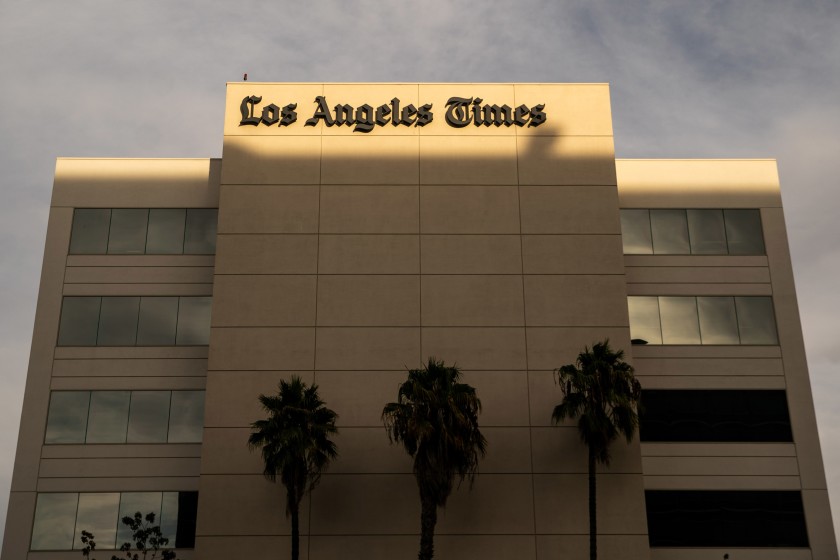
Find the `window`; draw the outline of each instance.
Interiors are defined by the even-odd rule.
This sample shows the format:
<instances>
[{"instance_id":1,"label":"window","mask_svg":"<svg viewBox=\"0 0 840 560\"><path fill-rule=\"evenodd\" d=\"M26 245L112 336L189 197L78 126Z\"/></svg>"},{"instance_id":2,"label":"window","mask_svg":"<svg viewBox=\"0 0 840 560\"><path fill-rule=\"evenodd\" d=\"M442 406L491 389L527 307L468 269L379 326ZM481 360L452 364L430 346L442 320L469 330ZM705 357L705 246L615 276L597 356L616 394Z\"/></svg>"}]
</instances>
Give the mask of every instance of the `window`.
<instances>
[{"instance_id":1,"label":"window","mask_svg":"<svg viewBox=\"0 0 840 560\"><path fill-rule=\"evenodd\" d=\"M640 440L650 442L793 442L785 390L643 390L640 413Z\"/></svg>"},{"instance_id":2,"label":"window","mask_svg":"<svg viewBox=\"0 0 840 560\"><path fill-rule=\"evenodd\" d=\"M775 547L796 548L809 547L801 494L797 491L681 491L647 490L645 493L650 547Z\"/></svg>"},{"instance_id":3,"label":"window","mask_svg":"<svg viewBox=\"0 0 840 560\"><path fill-rule=\"evenodd\" d=\"M628 301L632 344L709 345L777 345L778 341L772 297L759 296L629 296Z\"/></svg>"},{"instance_id":4,"label":"window","mask_svg":"<svg viewBox=\"0 0 840 560\"><path fill-rule=\"evenodd\" d=\"M622 236L625 254L759 255L765 254L760 211L755 209L621 209Z\"/></svg>"},{"instance_id":5,"label":"window","mask_svg":"<svg viewBox=\"0 0 840 560\"><path fill-rule=\"evenodd\" d=\"M197 506L197 492L127 492L123 493L40 493L37 497L31 544L31 550L71 550L83 548L80 538L82 530L94 533L98 549L107 550L118 549L123 543L131 540L130 530L119 521L123 516L132 516L138 511L145 515L153 511L164 536L168 538L170 547L181 548L193 548L195 539L195 525Z\"/></svg>"},{"instance_id":6,"label":"window","mask_svg":"<svg viewBox=\"0 0 840 560\"><path fill-rule=\"evenodd\" d=\"M201 208L177 209L74 209L69 254L215 254L218 210Z\"/></svg>"},{"instance_id":7,"label":"window","mask_svg":"<svg viewBox=\"0 0 840 560\"><path fill-rule=\"evenodd\" d=\"M205 345L209 344L211 297L159 297L155 296L111 297L67 296L63 300L58 340L58 346L157 346L180 345Z\"/></svg>"},{"instance_id":8,"label":"window","mask_svg":"<svg viewBox=\"0 0 840 560\"><path fill-rule=\"evenodd\" d=\"M197 443L202 441L205 391L55 391L51 393L45 444L75 444L176 443Z\"/></svg>"}]
</instances>

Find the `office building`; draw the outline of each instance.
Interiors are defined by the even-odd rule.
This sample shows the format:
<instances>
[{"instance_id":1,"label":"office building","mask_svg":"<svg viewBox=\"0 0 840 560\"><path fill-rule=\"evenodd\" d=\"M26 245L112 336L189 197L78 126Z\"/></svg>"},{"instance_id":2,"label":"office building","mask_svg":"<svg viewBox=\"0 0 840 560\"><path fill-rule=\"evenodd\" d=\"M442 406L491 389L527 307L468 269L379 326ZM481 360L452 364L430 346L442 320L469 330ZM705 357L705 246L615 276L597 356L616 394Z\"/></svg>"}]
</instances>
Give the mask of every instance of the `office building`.
<instances>
[{"instance_id":1,"label":"office building","mask_svg":"<svg viewBox=\"0 0 840 560\"><path fill-rule=\"evenodd\" d=\"M251 423L263 416L256 398L293 374L318 385L322 398L339 414L339 456L302 507L302 559L411 558L419 546L419 499L408 456L389 442L379 417L407 372L433 356L460 367L484 404L480 422L489 447L474 488L459 487L438 519L437 559L580 559L588 557L587 458L574 423L553 427L550 413L563 397L552 372L604 338L626 355L643 387L641 437L614 445L611 465L598 471L599 553L605 559L823 560L837 556L774 160L616 160L607 84L296 84L243 82L228 85L222 159L58 159L2 559L78 559L81 529L95 533L104 559L127 538L120 516L153 510L182 559L285 558L291 547L283 487L264 480L260 456L246 447ZM160 115L178 128L205 117L184 107L178 115Z\"/></svg>"}]
</instances>

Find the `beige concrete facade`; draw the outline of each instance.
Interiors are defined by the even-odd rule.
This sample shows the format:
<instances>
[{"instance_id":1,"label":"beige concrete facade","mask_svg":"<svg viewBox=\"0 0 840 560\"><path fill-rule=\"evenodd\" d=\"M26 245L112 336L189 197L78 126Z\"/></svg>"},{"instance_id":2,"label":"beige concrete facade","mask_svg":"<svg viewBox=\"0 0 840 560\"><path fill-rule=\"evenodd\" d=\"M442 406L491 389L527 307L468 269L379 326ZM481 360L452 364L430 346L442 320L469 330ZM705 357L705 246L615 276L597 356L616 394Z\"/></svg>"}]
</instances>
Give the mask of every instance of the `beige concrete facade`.
<instances>
[{"instance_id":1,"label":"beige concrete facade","mask_svg":"<svg viewBox=\"0 0 840 560\"><path fill-rule=\"evenodd\" d=\"M437 558L558 560L588 557L586 454L573 424L552 427L549 415L562 396L551 370L572 361L583 348L605 338L625 351L645 389L753 388L786 390L795 442L772 444L617 443L611 466L598 472L599 549L602 558L673 560L722 557L731 550L651 548L648 543L645 489L785 489L802 491L810 549L739 549L737 558L837 558L774 161L615 160L607 84L284 84L238 83L228 85L222 160L58 160L3 559L55 560L78 557L79 552L29 551L36 496L48 492L199 491L195 550L179 551L184 559L286 558L290 540L282 488L263 479L260 460L246 445L250 424L262 415L256 399L293 374L318 384L323 399L339 414L339 456L302 508L302 559L395 558L415 555L419 532L419 502L408 456L389 444L379 419L383 405L393 399L406 371L433 356L458 365L483 401L481 424L489 450L473 489L459 488L438 521ZM206 389L202 444L43 445L50 390L151 390ZM62 296L214 296L209 347L56 347ZM772 295L777 317L778 346L631 346L627 295ZM133 208L219 208L216 255L68 255L73 208ZM767 256L623 255L619 208L760 208ZM434 119L427 126L377 126L366 134L345 126L304 126L317 95L335 105L432 104ZM539 126L448 126L444 106L451 96L481 97L487 104L545 106L546 122ZM242 126L240 106L249 95L280 107L297 102L298 121L285 126Z\"/></svg>"}]
</instances>

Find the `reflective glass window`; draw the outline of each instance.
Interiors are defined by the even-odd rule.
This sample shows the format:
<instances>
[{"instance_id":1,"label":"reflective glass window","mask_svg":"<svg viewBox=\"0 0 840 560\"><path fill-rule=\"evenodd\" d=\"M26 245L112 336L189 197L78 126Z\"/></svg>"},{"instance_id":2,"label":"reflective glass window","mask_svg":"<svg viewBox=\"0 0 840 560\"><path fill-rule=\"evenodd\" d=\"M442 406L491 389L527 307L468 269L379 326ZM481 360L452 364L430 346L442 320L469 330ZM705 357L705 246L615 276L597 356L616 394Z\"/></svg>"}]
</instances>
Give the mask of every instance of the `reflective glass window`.
<instances>
[{"instance_id":1,"label":"reflective glass window","mask_svg":"<svg viewBox=\"0 0 840 560\"><path fill-rule=\"evenodd\" d=\"M645 209L620 209L623 250L624 254L651 254L653 253L649 210Z\"/></svg>"},{"instance_id":2,"label":"reflective glass window","mask_svg":"<svg viewBox=\"0 0 840 560\"><path fill-rule=\"evenodd\" d=\"M130 391L91 391L90 410L86 439L86 443L125 443L128 420L130 397Z\"/></svg>"},{"instance_id":3,"label":"reflective glass window","mask_svg":"<svg viewBox=\"0 0 840 560\"><path fill-rule=\"evenodd\" d=\"M80 549L84 547L81 541L81 531L87 531L93 534L98 548L105 549L114 549L116 535L120 497L120 493L80 493L78 504L78 511L76 515L76 527L73 545L73 549Z\"/></svg>"},{"instance_id":4,"label":"reflective glass window","mask_svg":"<svg viewBox=\"0 0 840 560\"><path fill-rule=\"evenodd\" d=\"M179 505L179 492L163 492L162 497L161 512L159 517L156 521L160 526L162 535L169 539L168 547L175 547L178 527Z\"/></svg>"},{"instance_id":5,"label":"reflective glass window","mask_svg":"<svg viewBox=\"0 0 840 560\"><path fill-rule=\"evenodd\" d=\"M148 228L145 254L179 254L183 251L186 213L186 209L150 209L148 217Z\"/></svg>"},{"instance_id":6,"label":"reflective glass window","mask_svg":"<svg viewBox=\"0 0 840 560\"><path fill-rule=\"evenodd\" d=\"M645 495L650 547L745 547L754 548L765 547L804 548L809 546L801 494L797 491L722 491L646 490Z\"/></svg>"},{"instance_id":7,"label":"reflective glass window","mask_svg":"<svg viewBox=\"0 0 840 560\"><path fill-rule=\"evenodd\" d=\"M184 240L184 254L215 254L218 214L218 209L203 209L191 208L186 210L186 230Z\"/></svg>"},{"instance_id":8,"label":"reflective glass window","mask_svg":"<svg viewBox=\"0 0 840 560\"><path fill-rule=\"evenodd\" d=\"M145 250L148 216L148 209L112 209L111 214L111 224L108 245L108 254L144 254Z\"/></svg>"},{"instance_id":9,"label":"reflective glass window","mask_svg":"<svg viewBox=\"0 0 840 560\"><path fill-rule=\"evenodd\" d=\"M703 296L697 298L702 344L724 344L728 345L740 343L734 297L717 297Z\"/></svg>"},{"instance_id":10,"label":"reflective glass window","mask_svg":"<svg viewBox=\"0 0 840 560\"><path fill-rule=\"evenodd\" d=\"M176 340L176 333L178 314L178 297L155 297L143 296L140 305L136 344L140 346L155 346L174 345Z\"/></svg>"},{"instance_id":11,"label":"reflective glass window","mask_svg":"<svg viewBox=\"0 0 840 560\"><path fill-rule=\"evenodd\" d=\"M51 393L45 441L46 444L63 443L84 443L88 417L90 391L57 391Z\"/></svg>"},{"instance_id":12,"label":"reflective glass window","mask_svg":"<svg viewBox=\"0 0 840 560\"><path fill-rule=\"evenodd\" d=\"M729 254L742 255L763 255L765 252L760 211L756 209L725 209L724 213Z\"/></svg>"},{"instance_id":13,"label":"reflective glass window","mask_svg":"<svg viewBox=\"0 0 840 560\"><path fill-rule=\"evenodd\" d=\"M165 443L167 439L170 402L170 391L133 391L131 397L127 439L127 443Z\"/></svg>"},{"instance_id":14,"label":"reflective glass window","mask_svg":"<svg viewBox=\"0 0 840 560\"><path fill-rule=\"evenodd\" d=\"M653 248L654 254L690 254L690 249L686 213L685 209L651 209L650 214Z\"/></svg>"},{"instance_id":15,"label":"reflective glass window","mask_svg":"<svg viewBox=\"0 0 840 560\"><path fill-rule=\"evenodd\" d=\"M69 254L103 254L107 252L111 209L74 209Z\"/></svg>"},{"instance_id":16,"label":"reflective glass window","mask_svg":"<svg viewBox=\"0 0 840 560\"><path fill-rule=\"evenodd\" d=\"M177 345L209 345L210 325L210 318L212 297L180 297L177 331Z\"/></svg>"},{"instance_id":17,"label":"reflective glass window","mask_svg":"<svg viewBox=\"0 0 840 560\"><path fill-rule=\"evenodd\" d=\"M204 414L204 391L172 391L169 427L168 442L173 443L202 442Z\"/></svg>"},{"instance_id":18,"label":"reflective glass window","mask_svg":"<svg viewBox=\"0 0 840 560\"><path fill-rule=\"evenodd\" d=\"M778 344L777 332L772 297L734 297L735 301L739 327L741 344L752 345L773 345Z\"/></svg>"},{"instance_id":19,"label":"reflective glass window","mask_svg":"<svg viewBox=\"0 0 840 560\"><path fill-rule=\"evenodd\" d=\"M101 298L97 297L64 297L62 303L62 309L60 321L58 341L58 346L95 346L97 342L97 333L99 318Z\"/></svg>"},{"instance_id":20,"label":"reflective glass window","mask_svg":"<svg viewBox=\"0 0 840 560\"><path fill-rule=\"evenodd\" d=\"M688 209L687 214L691 250L691 254L727 254L727 244L722 209Z\"/></svg>"},{"instance_id":21,"label":"reflective glass window","mask_svg":"<svg viewBox=\"0 0 840 560\"><path fill-rule=\"evenodd\" d=\"M628 304L630 323L631 339L637 344L662 344L658 298L645 296L632 296L628 298Z\"/></svg>"},{"instance_id":22,"label":"reflective glass window","mask_svg":"<svg viewBox=\"0 0 840 560\"><path fill-rule=\"evenodd\" d=\"M132 346L136 344L136 338L140 297L102 297L100 317L97 341L97 345L104 346Z\"/></svg>"},{"instance_id":23,"label":"reflective glass window","mask_svg":"<svg viewBox=\"0 0 840 560\"><path fill-rule=\"evenodd\" d=\"M42 493L37 496L32 536L30 548L34 550L72 550L73 544L76 515L79 495L75 493Z\"/></svg>"},{"instance_id":24,"label":"reflective glass window","mask_svg":"<svg viewBox=\"0 0 840 560\"><path fill-rule=\"evenodd\" d=\"M659 300L660 315L662 327L662 338L663 344L701 344L696 301L696 297L661 296Z\"/></svg>"},{"instance_id":25,"label":"reflective glass window","mask_svg":"<svg viewBox=\"0 0 840 560\"><path fill-rule=\"evenodd\" d=\"M135 514L139 512L143 518L149 513L155 513L155 524L158 524L160 517L162 492L122 492L119 507L119 519L126 517L134 518ZM131 529L120 521L117 533L117 539L118 547L125 542L133 542Z\"/></svg>"}]
</instances>

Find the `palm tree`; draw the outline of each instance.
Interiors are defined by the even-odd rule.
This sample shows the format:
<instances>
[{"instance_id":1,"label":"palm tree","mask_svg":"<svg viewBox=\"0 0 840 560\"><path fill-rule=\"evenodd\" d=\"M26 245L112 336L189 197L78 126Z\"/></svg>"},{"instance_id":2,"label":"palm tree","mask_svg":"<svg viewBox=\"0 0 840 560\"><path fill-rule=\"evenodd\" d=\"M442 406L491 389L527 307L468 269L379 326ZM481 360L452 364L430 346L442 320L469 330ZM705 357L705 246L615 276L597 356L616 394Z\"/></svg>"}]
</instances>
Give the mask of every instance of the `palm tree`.
<instances>
[{"instance_id":1,"label":"palm tree","mask_svg":"<svg viewBox=\"0 0 840 560\"><path fill-rule=\"evenodd\" d=\"M300 503L304 495L318 484L321 473L337 455L336 445L329 438L338 432L335 424L338 415L326 406L318 395L318 387L314 384L308 387L299 377L293 375L290 381L280 381L277 395L260 395L259 400L269 418L254 422L248 442L251 449L261 449L265 477L273 482L279 477L286 489L286 515L291 517L292 545L292 560L299 560L299 513Z\"/></svg>"},{"instance_id":2,"label":"palm tree","mask_svg":"<svg viewBox=\"0 0 840 560\"><path fill-rule=\"evenodd\" d=\"M478 420L481 404L473 387L459 382L461 374L457 367L449 367L431 357L423 369L409 369L407 380L399 386L397 402L388 403L383 409L382 418L392 443L401 443L414 461L413 470L419 490L421 502L421 534L418 560L432 560L434 551L433 541L438 507L444 507L453 488L454 478L458 476L461 482L466 478L472 483L476 475L479 459L485 455L486 441L479 430Z\"/></svg>"},{"instance_id":3,"label":"palm tree","mask_svg":"<svg viewBox=\"0 0 840 560\"><path fill-rule=\"evenodd\" d=\"M623 350L611 351L609 341L605 340L579 354L575 363L566 365L555 370L556 381L560 384L564 397L563 402L555 407L552 414L553 423L560 424L565 418L578 419L578 429L582 440L588 448L590 551L590 560L597 560L596 483L596 461L607 466L610 460L609 445L620 435L631 441L638 426L638 416L637 409L641 391L640 383L634 378L632 366L623 361Z\"/></svg>"}]
</instances>

